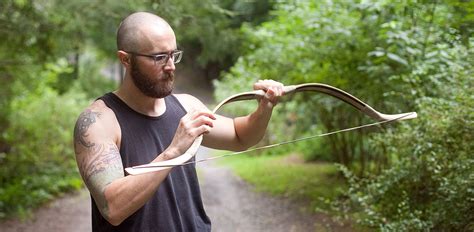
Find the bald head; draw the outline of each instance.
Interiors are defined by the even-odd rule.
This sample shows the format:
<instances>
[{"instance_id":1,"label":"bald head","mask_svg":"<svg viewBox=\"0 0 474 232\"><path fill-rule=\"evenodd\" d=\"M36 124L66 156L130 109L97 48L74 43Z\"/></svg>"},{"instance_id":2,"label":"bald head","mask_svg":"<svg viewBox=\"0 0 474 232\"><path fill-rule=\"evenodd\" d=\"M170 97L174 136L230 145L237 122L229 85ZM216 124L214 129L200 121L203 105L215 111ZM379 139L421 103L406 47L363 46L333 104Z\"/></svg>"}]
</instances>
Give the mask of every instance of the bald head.
<instances>
[{"instance_id":1,"label":"bald head","mask_svg":"<svg viewBox=\"0 0 474 232\"><path fill-rule=\"evenodd\" d=\"M123 20L120 25L117 32L117 46L118 50L138 52L145 47L152 46L153 40L156 36L173 34L171 35L174 36L174 32L170 26L165 20L158 16L150 13L144 12L138 12L130 15Z\"/></svg>"}]
</instances>

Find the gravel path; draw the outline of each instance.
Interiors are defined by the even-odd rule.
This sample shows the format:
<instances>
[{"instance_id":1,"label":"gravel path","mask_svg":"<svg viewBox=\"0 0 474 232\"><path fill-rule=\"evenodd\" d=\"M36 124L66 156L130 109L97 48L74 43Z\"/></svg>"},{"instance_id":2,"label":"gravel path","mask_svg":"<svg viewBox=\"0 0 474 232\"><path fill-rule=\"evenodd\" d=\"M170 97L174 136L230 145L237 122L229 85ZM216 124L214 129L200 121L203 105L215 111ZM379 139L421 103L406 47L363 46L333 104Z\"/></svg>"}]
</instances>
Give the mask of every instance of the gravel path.
<instances>
[{"instance_id":1,"label":"gravel path","mask_svg":"<svg viewBox=\"0 0 474 232\"><path fill-rule=\"evenodd\" d=\"M269 231L273 232L326 231L350 231L350 229L331 223L325 215L309 214L301 211L302 205L280 198L272 197L262 193L254 192L253 187L234 175L228 168L219 166L212 161L198 164L198 172L200 180L202 195L206 211L211 219L213 231ZM78 232L91 230L90 207L90 199L87 189L73 194L69 194L46 205L35 212L33 218L23 221L16 219L0 223L0 231L5 232L36 231L40 232L65 231ZM202 148L198 154L199 159L205 157L209 154L209 149Z\"/></svg>"},{"instance_id":2,"label":"gravel path","mask_svg":"<svg viewBox=\"0 0 474 232\"><path fill-rule=\"evenodd\" d=\"M213 231L257 231L288 232L311 231L352 231L348 226L341 226L331 221L330 218L322 214L312 214L304 211L302 203L296 203L282 198L269 196L268 194L255 192L253 187L234 174L226 167L216 165L212 161L199 164L198 169L203 200L206 211L212 222ZM208 153L206 148L201 148L199 158L204 158Z\"/></svg>"}]
</instances>

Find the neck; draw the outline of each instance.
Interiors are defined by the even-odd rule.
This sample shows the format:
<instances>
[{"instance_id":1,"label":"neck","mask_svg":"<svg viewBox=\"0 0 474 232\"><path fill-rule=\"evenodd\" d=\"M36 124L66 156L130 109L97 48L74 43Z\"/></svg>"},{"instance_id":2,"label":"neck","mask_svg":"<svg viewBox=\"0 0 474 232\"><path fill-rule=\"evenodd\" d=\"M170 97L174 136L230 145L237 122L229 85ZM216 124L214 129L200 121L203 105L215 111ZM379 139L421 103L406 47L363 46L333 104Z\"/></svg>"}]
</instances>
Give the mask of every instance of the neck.
<instances>
[{"instance_id":1,"label":"neck","mask_svg":"<svg viewBox=\"0 0 474 232\"><path fill-rule=\"evenodd\" d=\"M134 84L130 77L125 77L123 82L119 89L114 92L118 97L134 110L140 113L145 115L154 117L162 115L166 111L166 107L165 103L164 98L155 98L149 97L143 94Z\"/></svg>"}]
</instances>

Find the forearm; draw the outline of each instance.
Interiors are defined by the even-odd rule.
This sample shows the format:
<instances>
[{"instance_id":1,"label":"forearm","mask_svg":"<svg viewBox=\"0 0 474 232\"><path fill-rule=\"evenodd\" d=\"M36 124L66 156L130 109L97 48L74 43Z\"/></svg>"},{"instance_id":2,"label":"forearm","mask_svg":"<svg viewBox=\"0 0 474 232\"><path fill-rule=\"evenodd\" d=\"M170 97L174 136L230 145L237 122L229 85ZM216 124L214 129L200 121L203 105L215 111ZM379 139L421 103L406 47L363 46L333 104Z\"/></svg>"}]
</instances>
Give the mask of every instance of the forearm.
<instances>
[{"instance_id":1,"label":"forearm","mask_svg":"<svg viewBox=\"0 0 474 232\"><path fill-rule=\"evenodd\" d=\"M260 98L256 111L249 115L232 119L227 117L216 115L217 120L214 123L214 127L209 134L204 135L203 145L215 149L222 149L234 151L240 151L245 150L259 142L265 134L274 107L283 93L283 84L269 80L257 82L254 86L255 90L260 89L266 91L264 96Z\"/></svg>"},{"instance_id":2,"label":"forearm","mask_svg":"<svg viewBox=\"0 0 474 232\"><path fill-rule=\"evenodd\" d=\"M133 176L130 175L116 180L106 187L104 193L107 203L107 220L114 225L118 225L144 205L153 195L157 190L158 186L162 183L169 173L171 169L167 169L161 171L145 174Z\"/></svg>"},{"instance_id":3,"label":"forearm","mask_svg":"<svg viewBox=\"0 0 474 232\"><path fill-rule=\"evenodd\" d=\"M116 176L112 181L111 173L106 170L88 181L93 187L90 188L92 194L100 211L104 218L114 225L118 225L144 205L152 196L156 191L158 187L163 181L169 173L171 169L167 169L162 171L146 174L134 176ZM162 161L165 156L164 152L153 161ZM109 179L110 184L98 183L98 181L103 181ZM101 190L99 186L106 186ZM103 175L110 175L107 177Z\"/></svg>"},{"instance_id":4,"label":"forearm","mask_svg":"<svg viewBox=\"0 0 474 232\"><path fill-rule=\"evenodd\" d=\"M238 150L244 150L258 143L263 137L267 128L270 119L272 114L272 109L262 107L258 107L256 111L248 116L235 118L234 121L235 131L239 141L240 146Z\"/></svg>"}]
</instances>

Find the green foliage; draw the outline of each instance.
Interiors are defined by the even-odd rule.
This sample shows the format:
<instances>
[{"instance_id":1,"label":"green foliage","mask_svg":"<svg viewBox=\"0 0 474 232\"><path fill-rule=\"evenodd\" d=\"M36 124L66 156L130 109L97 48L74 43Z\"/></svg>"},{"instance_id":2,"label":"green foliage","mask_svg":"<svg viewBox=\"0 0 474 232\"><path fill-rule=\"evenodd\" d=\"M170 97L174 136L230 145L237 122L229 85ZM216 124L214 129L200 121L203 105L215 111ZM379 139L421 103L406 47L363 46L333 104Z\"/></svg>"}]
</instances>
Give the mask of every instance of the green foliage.
<instances>
[{"instance_id":1,"label":"green foliage","mask_svg":"<svg viewBox=\"0 0 474 232\"><path fill-rule=\"evenodd\" d=\"M85 10L88 16L78 13L77 8L85 9L90 2L50 1L35 2L29 1L1 1L0 6L0 25L2 29L2 40L0 44L0 92L2 96L0 103L0 184L0 219L14 215L27 216L31 209L63 192L82 187L82 183L75 164L72 142L72 132L75 120L87 103L86 97L82 90L73 92L69 91L80 74L78 68L79 54L86 45L87 39L97 28L91 26L98 20L90 20L90 13L98 13ZM102 83L96 82L96 89L101 88Z\"/></svg>"},{"instance_id":2,"label":"green foliage","mask_svg":"<svg viewBox=\"0 0 474 232\"><path fill-rule=\"evenodd\" d=\"M389 134L378 142L386 146L390 146L392 155L397 155L399 159L391 168L385 171L381 175L358 183L355 179L351 189L351 195L365 213L362 222L368 225L379 227L383 230L411 230L432 229L444 231L456 231L469 230L473 228L474 202L474 158L472 154L473 146L471 142L473 138L472 129L474 118L472 113L473 99L465 93L459 93L451 99L447 100L426 98L420 103L423 107L420 113L424 115L416 126L406 126ZM469 90L473 90L472 80Z\"/></svg>"},{"instance_id":3,"label":"green foliage","mask_svg":"<svg viewBox=\"0 0 474 232\"><path fill-rule=\"evenodd\" d=\"M0 219L15 213L26 212L30 209L62 192L81 187L82 183L76 167L72 142L72 129L74 125L75 119L87 102L84 95L70 93L63 95L59 95L53 90L45 88L40 95L30 95L24 98L19 98L11 104L10 125L3 136L10 146L9 151L0 157L0 164L2 168L0 172L0 180L2 184L0 188Z\"/></svg>"},{"instance_id":4,"label":"green foliage","mask_svg":"<svg viewBox=\"0 0 474 232\"><path fill-rule=\"evenodd\" d=\"M417 102L420 116L415 124L407 124L374 138L372 145L375 150L384 148L387 156L394 157L392 166L377 176L363 180L358 180L346 170L351 182L350 195L354 203L364 211L360 221L367 225L377 227L384 231L416 230L429 229L441 231L468 231L474 229L474 175L473 136L474 115L472 110L474 106L474 99L472 93L474 89L474 80L471 76L474 72L474 50L471 45L470 49L455 47L443 50L448 54L454 54L460 61L448 67L449 71L440 74L452 79L451 83L443 80L444 86L437 86L440 91L436 97L422 97ZM439 72L431 75L440 75Z\"/></svg>"},{"instance_id":5,"label":"green foliage","mask_svg":"<svg viewBox=\"0 0 474 232\"><path fill-rule=\"evenodd\" d=\"M207 0L199 1L189 0L181 1L178 5L176 1L166 0L154 0L151 7L154 12L168 20L171 25L174 29L177 36L178 46L186 52L183 62L187 64L197 64L205 70L208 75L207 79L217 78L220 71L228 69L234 63L241 51L242 42L244 39L239 29L243 23L258 24L263 21L268 17L268 12L272 7L273 1L265 0L256 1L236 0L223 0L225 1Z\"/></svg>"},{"instance_id":6,"label":"green foliage","mask_svg":"<svg viewBox=\"0 0 474 232\"><path fill-rule=\"evenodd\" d=\"M85 51L81 57L79 61L79 77L72 85L72 89L69 91L76 92L85 93L88 100L89 99L95 99L102 95L106 92L110 92L116 89L117 85L118 85L115 81L108 79L102 73L106 65L110 65L101 58L96 50L90 48Z\"/></svg>"},{"instance_id":7,"label":"green foliage","mask_svg":"<svg viewBox=\"0 0 474 232\"><path fill-rule=\"evenodd\" d=\"M11 180L5 185L0 188L0 219L9 217L16 215L22 218L28 218L31 214L31 210L45 202L52 200L62 193L73 190L79 190L82 186L82 180L75 169L72 167L68 167L73 171L59 170L57 169L42 171L38 173L31 173L35 175L23 176L19 178Z\"/></svg>"},{"instance_id":8,"label":"green foliage","mask_svg":"<svg viewBox=\"0 0 474 232\"><path fill-rule=\"evenodd\" d=\"M294 146L295 150L303 149L310 159L331 159L343 164L352 189L348 195L352 207L345 206L341 213L351 209L364 225L386 231L402 231L435 230L448 231L473 230L473 169L472 146L473 72L473 4L467 1L323 1L318 2L294 1L277 3L272 15L276 18L259 26L245 26L241 29L248 39L245 52L221 81L216 81L216 96L220 99L232 92L249 90L243 83L252 83L259 79L272 78L287 84L294 84L306 82L322 82L347 90L380 111L392 113L411 111L418 111L419 119L388 126L375 130L340 134ZM274 114L270 128L275 136L268 141L283 141L322 131L331 131L362 124L368 120L348 108L343 103L319 96L295 96L292 102L279 108ZM240 114L249 109L235 108L231 113ZM375 134L379 129L383 134ZM283 148L279 152L289 152Z\"/></svg>"},{"instance_id":9,"label":"green foliage","mask_svg":"<svg viewBox=\"0 0 474 232\"><path fill-rule=\"evenodd\" d=\"M104 17L104 6L92 1L63 1L59 0L37 1L18 1L8 0L0 2L0 26L2 30L2 38L0 45L0 128L2 135L9 126L11 103L20 98L26 98L30 95L40 95L47 85L62 93L67 91L78 76L78 56L91 38L104 38L104 44L113 44L113 37L115 26L119 22L119 17ZM10 145L0 136L0 153L8 150ZM104 28L113 30L110 36L103 36ZM111 4L111 12L117 7ZM106 23L112 21L114 26ZM103 40L96 40L97 44Z\"/></svg>"}]
</instances>

